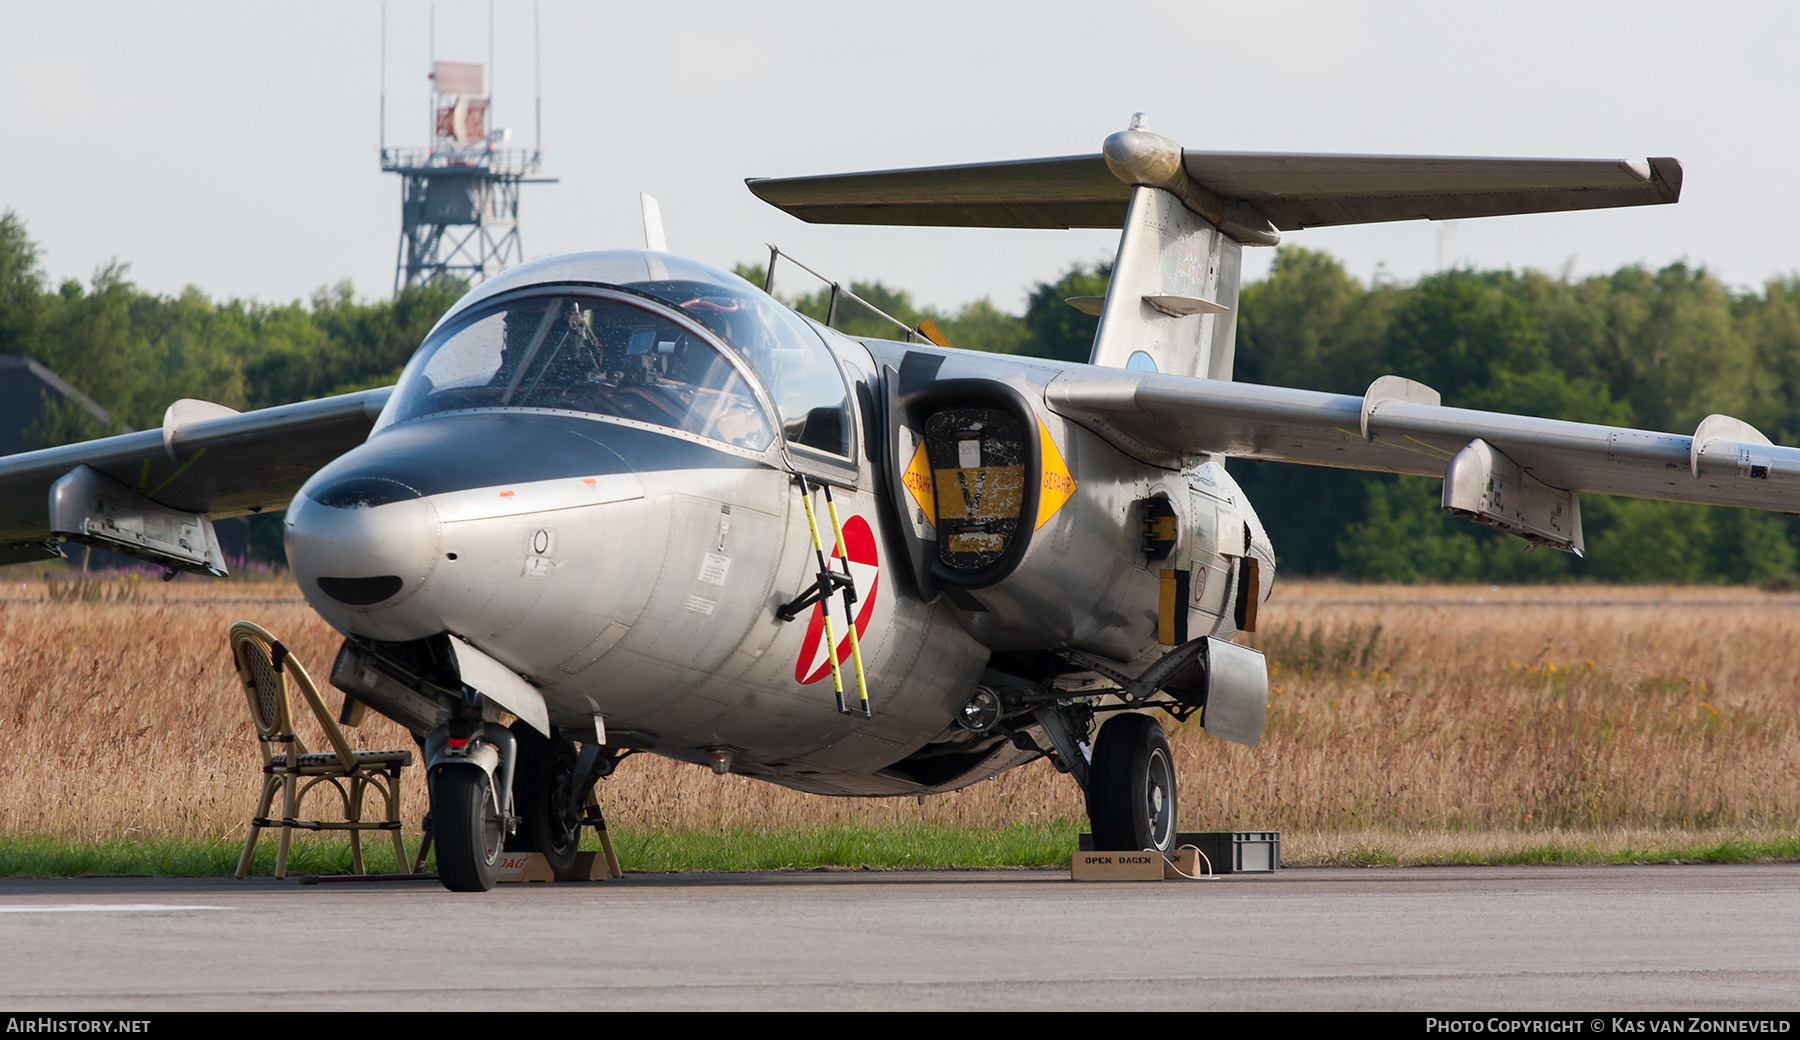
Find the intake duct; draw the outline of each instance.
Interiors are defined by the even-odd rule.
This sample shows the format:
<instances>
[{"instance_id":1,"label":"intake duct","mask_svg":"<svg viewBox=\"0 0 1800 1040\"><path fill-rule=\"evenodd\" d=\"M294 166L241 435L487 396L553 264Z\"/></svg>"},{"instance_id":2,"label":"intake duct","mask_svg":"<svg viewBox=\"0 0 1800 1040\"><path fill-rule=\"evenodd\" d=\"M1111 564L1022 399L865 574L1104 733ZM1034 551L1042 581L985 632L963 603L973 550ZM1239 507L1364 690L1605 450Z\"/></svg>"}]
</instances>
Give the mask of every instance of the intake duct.
<instances>
[{"instance_id":1,"label":"intake duct","mask_svg":"<svg viewBox=\"0 0 1800 1040\"><path fill-rule=\"evenodd\" d=\"M921 354L909 354L901 372L888 369L888 481L898 511L909 534L912 568L922 595L929 603L942 591L966 609L980 609L979 602L959 593L993 586L1008 577L1025 557L1037 525L1042 481L1042 456L1039 420L1022 394L1008 383L978 378L927 380L910 388L905 367Z\"/></svg>"}]
</instances>

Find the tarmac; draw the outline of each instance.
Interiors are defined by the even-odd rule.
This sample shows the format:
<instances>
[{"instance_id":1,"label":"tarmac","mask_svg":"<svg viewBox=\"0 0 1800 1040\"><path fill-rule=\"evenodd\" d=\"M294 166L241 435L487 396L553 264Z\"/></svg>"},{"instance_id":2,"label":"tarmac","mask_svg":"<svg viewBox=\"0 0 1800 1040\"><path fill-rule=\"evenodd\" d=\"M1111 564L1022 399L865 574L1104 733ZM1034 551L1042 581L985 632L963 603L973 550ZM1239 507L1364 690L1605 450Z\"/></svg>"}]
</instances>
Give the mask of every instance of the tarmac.
<instances>
[{"instance_id":1,"label":"tarmac","mask_svg":"<svg viewBox=\"0 0 1800 1040\"><path fill-rule=\"evenodd\" d=\"M0 1006L17 1011L331 1008L345 1010L776 1009L1793 1011L1800 1002L1800 864L1558 867L1308 868L1203 881L1075 883L1065 870L835 871L627 876L623 881L501 886L486 894L452 894L430 881L302 885L291 879L0 879Z\"/></svg>"}]
</instances>

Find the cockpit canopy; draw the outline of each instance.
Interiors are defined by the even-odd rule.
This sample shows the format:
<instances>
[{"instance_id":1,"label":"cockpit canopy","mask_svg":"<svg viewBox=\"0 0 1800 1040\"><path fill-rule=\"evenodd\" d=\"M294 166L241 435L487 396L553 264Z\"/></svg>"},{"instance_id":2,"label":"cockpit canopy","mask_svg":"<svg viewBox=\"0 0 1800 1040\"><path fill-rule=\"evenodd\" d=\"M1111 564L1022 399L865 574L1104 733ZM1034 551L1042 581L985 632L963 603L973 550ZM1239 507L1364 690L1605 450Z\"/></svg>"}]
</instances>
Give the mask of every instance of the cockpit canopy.
<instances>
[{"instance_id":1,"label":"cockpit canopy","mask_svg":"<svg viewBox=\"0 0 1800 1040\"><path fill-rule=\"evenodd\" d=\"M422 415L463 409L524 408L573 411L652 423L758 451L769 447L773 433L749 381L759 376L777 410L787 442L840 456L849 455L848 391L835 361L805 320L738 277L680 258L628 253L590 255L595 260L634 260L634 264L606 264L638 278L610 285L522 287L515 293L480 293L438 327L408 365L380 424L385 426Z\"/></svg>"},{"instance_id":2,"label":"cockpit canopy","mask_svg":"<svg viewBox=\"0 0 1800 1040\"><path fill-rule=\"evenodd\" d=\"M739 350L763 380L779 412L787 442L841 455L848 455L848 397L842 374L817 334L798 315L765 294L736 278L740 286L690 280L673 280L641 283L633 288L665 300Z\"/></svg>"}]
</instances>

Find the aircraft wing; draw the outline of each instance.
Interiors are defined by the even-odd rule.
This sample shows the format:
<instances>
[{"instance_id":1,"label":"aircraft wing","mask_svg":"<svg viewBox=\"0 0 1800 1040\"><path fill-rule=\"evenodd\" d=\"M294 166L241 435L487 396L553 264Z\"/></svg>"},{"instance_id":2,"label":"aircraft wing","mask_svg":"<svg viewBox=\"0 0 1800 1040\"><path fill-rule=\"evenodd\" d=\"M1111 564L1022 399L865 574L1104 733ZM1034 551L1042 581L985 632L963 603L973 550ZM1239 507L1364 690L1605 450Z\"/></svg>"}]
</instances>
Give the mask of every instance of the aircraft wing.
<instances>
[{"instance_id":1,"label":"aircraft wing","mask_svg":"<svg viewBox=\"0 0 1800 1040\"><path fill-rule=\"evenodd\" d=\"M8 552L7 546L40 541L49 536L47 499L52 485L78 466L86 465L161 505L177 510L219 518L284 507L312 472L364 441L393 388L387 387L243 413L198 401L180 401L168 408L162 428L0 457L0 563L43 557L43 553Z\"/></svg>"},{"instance_id":2,"label":"aircraft wing","mask_svg":"<svg viewBox=\"0 0 1800 1040\"><path fill-rule=\"evenodd\" d=\"M1218 197L1248 204L1280 229L1417 219L1447 219L1671 203L1679 198L1683 172L1677 159L1533 159L1182 151L1182 164L1193 182ZM807 222L820 223L1042 228L1115 228L1123 225L1133 187L1111 172L1102 154L804 177L747 180L748 188L761 199Z\"/></svg>"},{"instance_id":3,"label":"aircraft wing","mask_svg":"<svg viewBox=\"0 0 1800 1040\"><path fill-rule=\"evenodd\" d=\"M1800 513L1800 449L1773 445L1747 424L1725 416L1710 416L1689 436L1438 406L1436 393L1420 384L1390 376L1377 380L1363 397L1119 369L1079 367L1057 376L1045 389L1049 408L1090 428L1139 458L1166 464L1203 452L1236 457L1442 477L1453 458L1477 438L1505 455L1528 474L1555 489Z\"/></svg>"}]
</instances>

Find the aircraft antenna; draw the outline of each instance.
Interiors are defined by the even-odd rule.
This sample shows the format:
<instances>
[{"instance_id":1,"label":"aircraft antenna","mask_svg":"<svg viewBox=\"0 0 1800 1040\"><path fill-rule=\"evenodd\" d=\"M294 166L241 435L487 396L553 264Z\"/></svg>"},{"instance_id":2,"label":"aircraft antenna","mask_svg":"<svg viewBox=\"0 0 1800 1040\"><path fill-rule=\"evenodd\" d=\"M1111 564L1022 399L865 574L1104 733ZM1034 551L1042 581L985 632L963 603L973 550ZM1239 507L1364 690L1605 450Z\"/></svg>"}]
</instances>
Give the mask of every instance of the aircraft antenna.
<instances>
[{"instance_id":1,"label":"aircraft antenna","mask_svg":"<svg viewBox=\"0 0 1800 1040\"><path fill-rule=\"evenodd\" d=\"M435 44L435 2L428 6L428 60L432 69L436 69ZM433 102L432 98L428 97L427 118L426 122L427 132L427 140L429 140L434 124L435 112L432 106ZM431 76L436 76L434 71Z\"/></svg>"},{"instance_id":2,"label":"aircraft antenna","mask_svg":"<svg viewBox=\"0 0 1800 1040\"><path fill-rule=\"evenodd\" d=\"M492 127L495 4L489 3L488 64L437 60L435 46L435 3L430 8L428 28L430 130L426 147L388 147L385 140L385 5L382 24L383 70L381 169L402 177L402 224L395 269L394 292L446 278L476 284L523 260L519 223L519 190L523 183L555 183L555 179L536 176L541 168L541 151L506 148L512 130Z\"/></svg>"},{"instance_id":3,"label":"aircraft antenna","mask_svg":"<svg viewBox=\"0 0 1800 1040\"><path fill-rule=\"evenodd\" d=\"M538 4L534 3L533 13L534 25L534 103L535 107L534 152L541 154L541 54L540 9Z\"/></svg>"},{"instance_id":4,"label":"aircraft antenna","mask_svg":"<svg viewBox=\"0 0 1800 1040\"><path fill-rule=\"evenodd\" d=\"M765 274L764 292L772 294L776 261L781 258L787 259L795 266L818 279L830 288L830 293L825 323L827 327L834 327L840 297L848 298L878 317L892 323L905 334L907 342L913 342L915 337L947 346L925 330L927 324L935 332L935 326L927 322L917 328L880 309L840 283L814 270L773 244L765 243L770 252L769 264Z\"/></svg>"},{"instance_id":5,"label":"aircraft antenna","mask_svg":"<svg viewBox=\"0 0 1800 1040\"><path fill-rule=\"evenodd\" d=\"M380 79L379 89L380 93L379 118L379 148L385 151L385 69L386 47L386 2L384 0L381 6L380 25L380 57L379 61Z\"/></svg>"}]
</instances>

